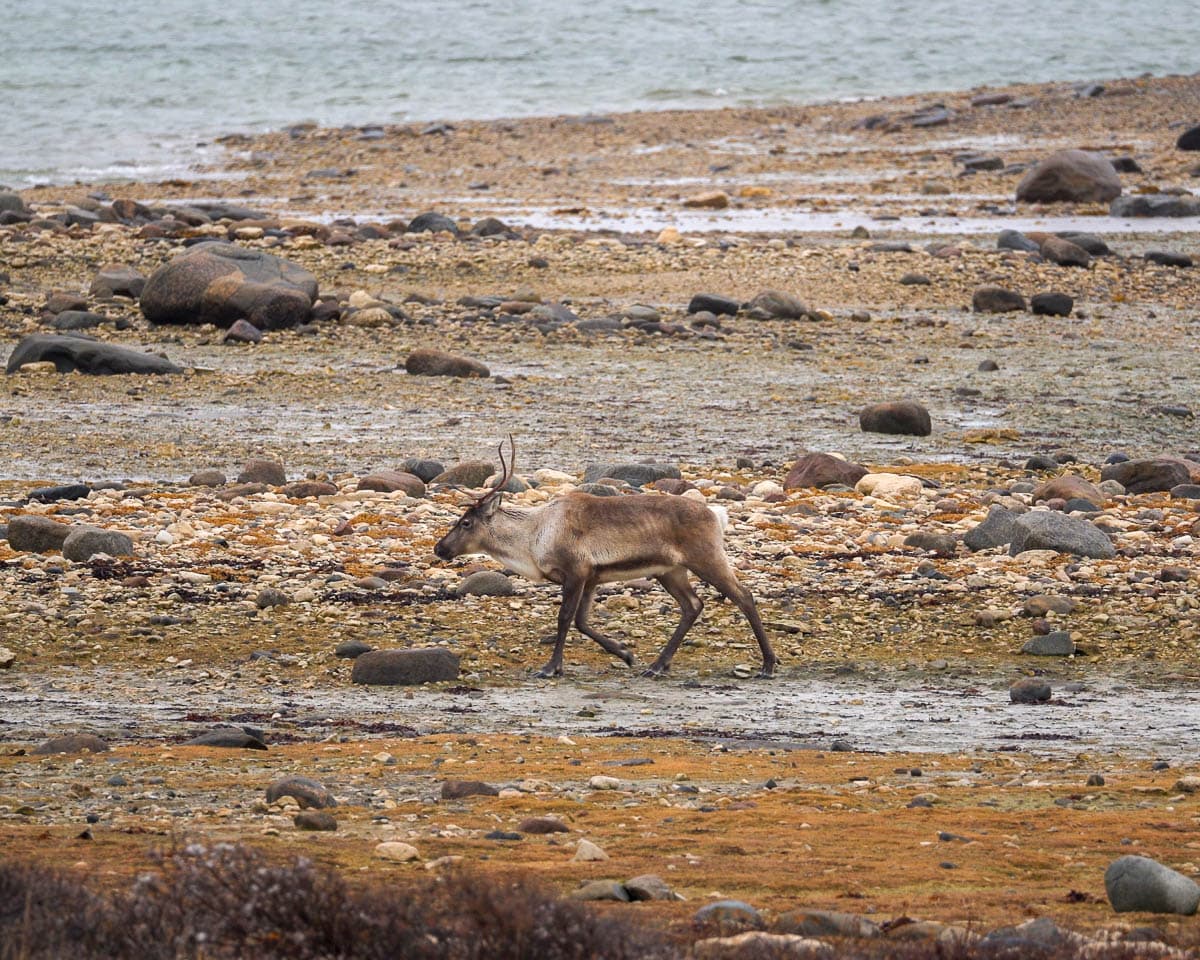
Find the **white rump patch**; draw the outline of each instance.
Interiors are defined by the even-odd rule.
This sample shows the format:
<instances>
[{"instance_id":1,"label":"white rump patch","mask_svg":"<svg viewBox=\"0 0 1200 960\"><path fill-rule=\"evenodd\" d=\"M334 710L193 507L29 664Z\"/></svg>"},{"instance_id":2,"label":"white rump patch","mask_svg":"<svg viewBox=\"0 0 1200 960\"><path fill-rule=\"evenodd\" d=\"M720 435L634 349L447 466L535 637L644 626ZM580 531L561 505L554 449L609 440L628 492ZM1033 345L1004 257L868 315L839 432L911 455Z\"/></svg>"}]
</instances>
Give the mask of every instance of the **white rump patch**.
<instances>
[{"instance_id":1,"label":"white rump patch","mask_svg":"<svg viewBox=\"0 0 1200 960\"><path fill-rule=\"evenodd\" d=\"M708 504L708 508L717 518L722 533L726 530L729 524L729 517L727 509L724 506Z\"/></svg>"}]
</instances>

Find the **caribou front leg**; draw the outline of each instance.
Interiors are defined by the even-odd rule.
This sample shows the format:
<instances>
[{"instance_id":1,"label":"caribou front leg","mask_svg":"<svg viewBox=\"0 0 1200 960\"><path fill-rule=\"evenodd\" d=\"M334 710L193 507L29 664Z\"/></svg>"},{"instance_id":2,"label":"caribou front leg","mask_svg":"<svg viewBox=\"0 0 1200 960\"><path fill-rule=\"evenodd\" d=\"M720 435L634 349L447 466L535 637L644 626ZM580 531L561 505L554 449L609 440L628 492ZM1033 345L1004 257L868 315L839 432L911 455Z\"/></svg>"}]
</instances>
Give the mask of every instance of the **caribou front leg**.
<instances>
[{"instance_id":1,"label":"caribou front leg","mask_svg":"<svg viewBox=\"0 0 1200 960\"><path fill-rule=\"evenodd\" d=\"M566 635L586 592L586 581L582 578L568 578L563 581L562 600L558 616L554 651L550 659L534 676L543 678L561 676L563 672L563 660Z\"/></svg>"}]
</instances>

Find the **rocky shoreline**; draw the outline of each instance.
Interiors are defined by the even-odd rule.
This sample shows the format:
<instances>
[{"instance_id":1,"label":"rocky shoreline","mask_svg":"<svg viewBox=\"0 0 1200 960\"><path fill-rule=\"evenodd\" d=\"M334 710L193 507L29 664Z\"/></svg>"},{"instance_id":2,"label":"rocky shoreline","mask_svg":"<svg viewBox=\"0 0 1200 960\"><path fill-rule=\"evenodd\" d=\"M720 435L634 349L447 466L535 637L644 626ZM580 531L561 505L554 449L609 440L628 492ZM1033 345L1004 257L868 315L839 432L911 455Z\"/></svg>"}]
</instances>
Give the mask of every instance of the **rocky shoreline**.
<instances>
[{"instance_id":1,"label":"rocky shoreline","mask_svg":"<svg viewBox=\"0 0 1200 960\"><path fill-rule=\"evenodd\" d=\"M432 737L450 754L463 736L497 737L487 777L509 785L511 760L555 718L607 763L612 748L594 725L689 758L737 742L755 764L814 750L961 765L1009 758L1057 764L1056 817L1106 806L1070 787L1082 771L1141 777L1167 762L1174 782L1190 777L1200 634L1196 336L1200 245L1196 216L1163 216L1165 204L1188 205L1200 159L1175 143L1200 110L1197 78L1140 78L1085 91L1053 86L798 108L339 131L299 129L231 145L229 197L199 197L196 183L39 188L0 202L0 323L9 371L0 403L0 612L6 628L0 644L0 836L33 853L46 830L65 844L47 860L71 863L70 832L84 816L127 869L138 856L134 832L184 820L201 834L306 843L266 807L245 819L246 784L188 782L189 805L96 789L93 759L36 759L24 753L47 736L99 731L146 781L205 774L158 752L213 724L295 748L301 773L327 748L397 753ZM728 552L759 602L784 665L767 688L745 680L755 648L737 613L713 597L666 683L636 682L592 645L571 644L562 683L531 682L557 604L553 589L526 584L487 561L437 563L431 545L462 508L455 485L478 489L492 473L495 444L512 432L521 450L512 500L532 506L573 487L620 495L641 487L721 504L729 511ZM1156 213L1121 233L1079 228L1137 214L1110 209L1107 167L1096 198L1017 205L1013 194L1055 150L1084 146L1116 161L1123 193ZM1141 779L1112 807L1121 814L1086 858L1090 889L1122 833L1186 874L1197 873L1144 811L1180 826L1196 814L1192 791L1141 792ZM647 663L675 623L675 607L652 583L604 589L596 618ZM433 648L457 659L457 678L428 686L379 688L352 683L350 654L368 647ZM335 859L358 866L381 807L367 796L376 771L355 768L352 832ZM797 210L873 224L814 232L737 230L741 214L785 218ZM993 922L1017 905L1002 870L971 879ZM924 235L894 226L916 216L943 223L983 217L995 230ZM786 878L745 876L735 894L781 909ZM579 785L547 758L544 776L561 781L529 815L580 801ZM724 772L708 783L732 805L768 803ZM587 229L590 218L635 210L648 229ZM865 857L880 830L828 820ZM748 854L712 851L702 890ZM896 875L879 908L899 913L913 878ZM494 857L480 822L468 845L438 854ZM428 819L428 772L403 802ZM695 695L723 706L709 722L688 716ZM1108 904L1083 898L1074 917L1098 923ZM961 918L926 889L924 915ZM974 801L955 799L967 831L980 815ZM960 724L942 745L919 725ZM1035 912L1073 917L1046 892ZM1042 228L1065 210L1073 229ZM630 804L659 805L657 787Z\"/></svg>"}]
</instances>

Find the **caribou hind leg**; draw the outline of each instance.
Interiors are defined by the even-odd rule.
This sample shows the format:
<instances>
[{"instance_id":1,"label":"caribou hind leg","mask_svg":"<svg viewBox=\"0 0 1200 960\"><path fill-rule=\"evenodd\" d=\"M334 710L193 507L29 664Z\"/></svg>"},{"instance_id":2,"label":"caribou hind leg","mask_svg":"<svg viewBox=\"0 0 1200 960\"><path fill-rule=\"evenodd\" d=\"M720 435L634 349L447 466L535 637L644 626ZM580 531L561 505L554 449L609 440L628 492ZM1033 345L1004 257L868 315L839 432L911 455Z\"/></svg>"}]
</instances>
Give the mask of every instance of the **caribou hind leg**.
<instances>
[{"instance_id":1,"label":"caribou hind leg","mask_svg":"<svg viewBox=\"0 0 1200 960\"><path fill-rule=\"evenodd\" d=\"M681 619L670 639L653 663L643 672L643 676L655 678L665 676L669 670L673 658L684 637L699 616L703 608L703 602L689 584L686 568L677 567L658 577L658 581L679 604L681 609Z\"/></svg>"},{"instance_id":2,"label":"caribou hind leg","mask_svg":"<svg viewBox=\"0 0 1200 960\"><path fill-rule=\"evenodd\" d=\"M761 678L773 678L778 661L767 637L753 596L741 583L722 556L720 564L708 563L691 567L697 576L712 586L736 605L747 619L758 643L763 663L762 667L757 676Z\"/></svg>"}]
</instances>

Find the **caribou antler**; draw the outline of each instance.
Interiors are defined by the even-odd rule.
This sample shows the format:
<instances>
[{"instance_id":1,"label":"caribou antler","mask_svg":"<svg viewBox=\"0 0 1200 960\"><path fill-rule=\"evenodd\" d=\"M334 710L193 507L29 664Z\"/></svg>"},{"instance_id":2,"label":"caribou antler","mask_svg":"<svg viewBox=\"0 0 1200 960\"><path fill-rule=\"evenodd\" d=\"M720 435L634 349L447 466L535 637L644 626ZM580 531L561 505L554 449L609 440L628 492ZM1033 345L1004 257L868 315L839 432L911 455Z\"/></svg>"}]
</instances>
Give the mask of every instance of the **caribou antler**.
<instances>
[{"instance_id":1,"label":"caribou antler","mask_svg":"<svg viewBox=\"0 0 1200 960\"><path fill-rule=\"evenodd\" d=\"M493 498L502 496L506 485L512 477L515 463L515 442L511 433L508 437L510 448L510 455L506 464L503 449L503 440L498 446L498 455L502 469L501 475L497 481L490 489L477 499L477 504L481 504Z\"/></svg>"}]
</instances>

